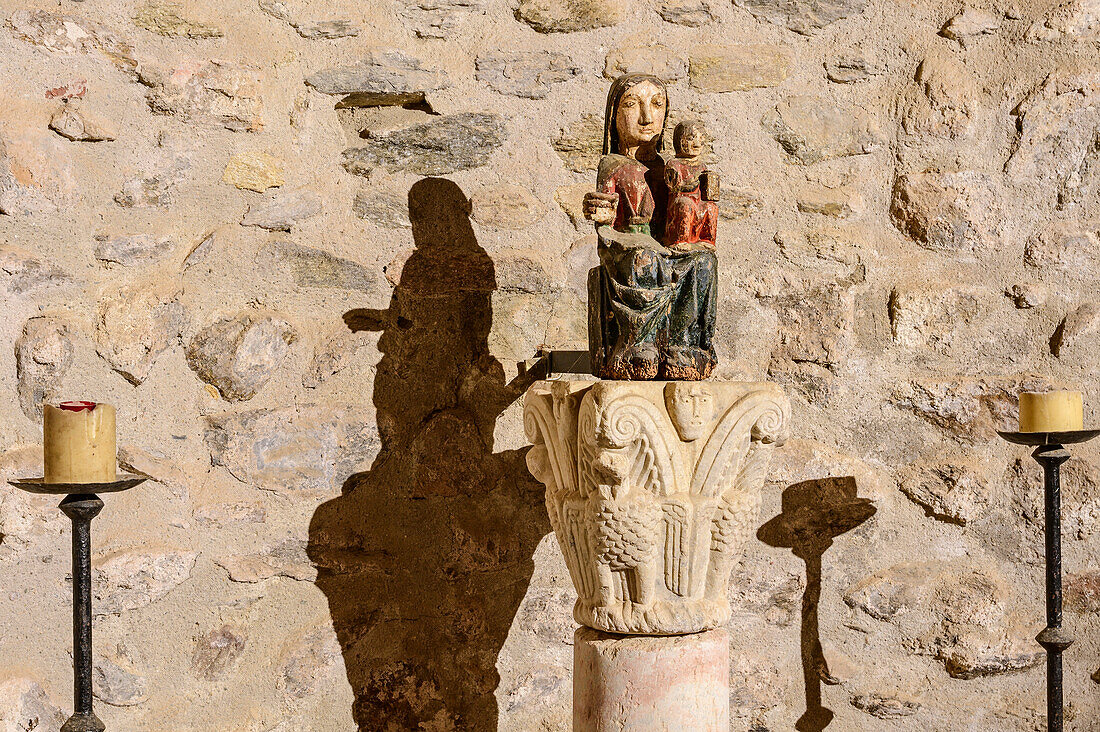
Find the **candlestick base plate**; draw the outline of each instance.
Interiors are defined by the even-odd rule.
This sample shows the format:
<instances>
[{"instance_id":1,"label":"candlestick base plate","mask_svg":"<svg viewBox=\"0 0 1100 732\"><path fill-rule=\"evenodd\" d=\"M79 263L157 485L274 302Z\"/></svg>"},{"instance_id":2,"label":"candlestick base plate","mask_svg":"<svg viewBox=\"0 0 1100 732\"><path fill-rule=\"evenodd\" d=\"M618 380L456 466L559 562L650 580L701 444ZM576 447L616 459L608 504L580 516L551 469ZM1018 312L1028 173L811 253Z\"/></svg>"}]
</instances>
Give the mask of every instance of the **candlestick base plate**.
<instances>
[{"instance_id":1,"label":"candlestick base plate","mask_svg":"<svg viewBox=\"0 0 1100 732\"><path fill-rule=\"evenodd\" d=\"M71 716L61 728L60 732L105 732L105 725L94 713L82 714L77 713Z\"/></svg>"},{"instance_id":2,"label":"candlestick base plate","mask_svg":"<svg viewBox=\"0 0 1100 732\"><path fill-rule=\"evenodd\" d=\"M1061 432L1034 432L998 431L999 435L1007 441L1017 444L1033 446L1074 444L1088 441L1100 435L1100 429L1091 429L1089 430L1081 430Z\"/></svg>"},{"instance_id":3,"label":"candlestick base plate","mask_svg":"<svg viewBox=\"0 0 1100 732\"><path fill-rule=\"evenodd\" d=\"M111 493L125 491L149 479L149 476L133 474L121 474L115 481L90 483L47 483L43 477L14 479L9 481L10 485L32 493L58 495Z\"/></svg>"}]
</instances>

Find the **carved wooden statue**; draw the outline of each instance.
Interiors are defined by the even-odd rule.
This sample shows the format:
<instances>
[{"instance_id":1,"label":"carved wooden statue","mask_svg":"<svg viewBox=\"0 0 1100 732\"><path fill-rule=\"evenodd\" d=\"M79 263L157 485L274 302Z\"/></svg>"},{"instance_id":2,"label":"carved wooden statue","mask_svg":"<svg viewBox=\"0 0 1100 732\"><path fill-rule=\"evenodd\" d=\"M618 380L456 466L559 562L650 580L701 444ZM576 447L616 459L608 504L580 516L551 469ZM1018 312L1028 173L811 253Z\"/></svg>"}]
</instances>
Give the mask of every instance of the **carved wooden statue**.
<instances>
[{"instance_id":1,"label":"carved wooden statue","mask_svg":"<svg viewBox=\"0 0 1100 732\"><path fill-rule=\"evenodd\" d=\"M700 122L681 124L675 132L676 158L666 161L661 150L668 113L668 100L664 82L652 75L631 72L613 81L606 104L603 155L598 170L597 191L585 195L584 214L597 225L600 264L589 276L589 330L594 374L600 378L627 380L696 380L708 377L717 362L713 342L717 294L715 249L718 179L700 160L705 132Z\"/></svg>"},{"instance_id":2,"label":"carved wooden statue","mask_svg":"<svg viewBox=\"0 0 1100 732\"><path fill-rule=\"evenodd\" d=\"M705 130L701 122L684 122L677 125L674 135L674 147L677 156L666 162L665 177L669 197L666 222L665 239L667 246L674 251L686 251L691 244L704 243L713 249L715 245L718 215L717 198L717 174L709 171L700 159L705 142Z\"/></svg>"}]
</instances>

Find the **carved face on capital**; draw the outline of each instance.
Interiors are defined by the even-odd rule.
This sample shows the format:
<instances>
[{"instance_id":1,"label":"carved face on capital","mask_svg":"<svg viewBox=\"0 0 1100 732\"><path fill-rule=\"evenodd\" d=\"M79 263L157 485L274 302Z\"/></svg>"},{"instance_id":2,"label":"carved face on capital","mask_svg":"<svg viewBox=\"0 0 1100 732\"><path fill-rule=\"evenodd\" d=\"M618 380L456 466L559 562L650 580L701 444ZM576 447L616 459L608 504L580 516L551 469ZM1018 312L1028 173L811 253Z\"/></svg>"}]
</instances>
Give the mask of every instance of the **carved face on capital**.
<instances>
[{"instance_id":1,"label":"carved face on capital","mask_svg":"<svg viewBox=\"0 0 1100 732\"><path fill-rule=\"evenodd\" d=\"M713 394L705 384L692 381L670 382L665 388L666 406L681 439L688 442L696 440L706 435L714 419L717 408Z\"/></svg>"},{"instance_id":2,"label":"carved face on capital","mask_svg":"<svg viewBox=\"0 0 1100 732\"><path fill-rule=\"evenodd\" d=\"M667 101L665 91L653 82L644 80L629 88L620 99L615 114L615 125L621 149L635 147L651 142L662 133L665 119Z\"/></svg>"}]
</instances>

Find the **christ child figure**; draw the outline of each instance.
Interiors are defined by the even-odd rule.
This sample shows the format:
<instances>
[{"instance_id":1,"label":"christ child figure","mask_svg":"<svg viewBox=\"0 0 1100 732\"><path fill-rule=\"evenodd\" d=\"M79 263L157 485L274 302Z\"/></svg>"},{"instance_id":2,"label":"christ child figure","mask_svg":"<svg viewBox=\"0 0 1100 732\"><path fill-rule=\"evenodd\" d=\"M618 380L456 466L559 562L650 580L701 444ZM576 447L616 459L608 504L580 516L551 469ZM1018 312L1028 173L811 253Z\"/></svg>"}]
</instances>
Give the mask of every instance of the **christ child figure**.
<instances>
[{"instance_id":1,"label":"christ child figure","mask_svg":"<svg viewBox=\"0 0 1100 732\"><path fill-rule=\"evenodd\" d=\"M715 245L718 215L718 175L708 170L700 158L705 145L705 127L701 121L689 121L677 124L673 137L676 157L665 163L665 179L668 189L667 213L664 244L674 250L683 250L695 244L701 244L713 249Z\"/></svg>"}]
</instances>

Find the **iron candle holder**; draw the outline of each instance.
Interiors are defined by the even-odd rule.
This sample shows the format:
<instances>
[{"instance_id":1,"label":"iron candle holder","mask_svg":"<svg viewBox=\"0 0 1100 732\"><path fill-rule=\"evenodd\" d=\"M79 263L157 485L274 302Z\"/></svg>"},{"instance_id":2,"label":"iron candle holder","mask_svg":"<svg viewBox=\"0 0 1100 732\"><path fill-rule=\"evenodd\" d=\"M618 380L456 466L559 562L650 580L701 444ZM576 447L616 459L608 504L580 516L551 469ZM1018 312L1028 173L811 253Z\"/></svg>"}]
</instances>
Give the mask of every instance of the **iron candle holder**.
<instances>
[{"instance_id":1,"label":"iron candle holder","mask_svg":"<svg viewBox=\"0 0 1100 732\"><path fill-rule=\"evenodd\" d=\"M61 732L104 732L106 726L93 712L92 678L91 538L90 533L91 520L100 513L104 504L97 494L119 492L132 488L146 480L146 476L124 474L114 481L102 483L47 483L43 478L17 479L9 482L15 487L35 494L66 495L58 506L72 522L73 631L74 699L74 713L61 728Z\"/></svg>"},{"instance_id":2,"label":"iron candle holder","mask_svg":"<svg viewBox=\"0 0 1100 732\"><path fill-rule=\"evenodd\" d=\"M1044 469L1045 514L1046 604L1047 626L1037 635L1036 640L1047 651L1047 728L1049 732L1063 732L1063 678L1062 653L1074 642L1072 636L1062 628L1061 512L1060 466L1071 457L1064 445L1082 443L1100 435L1100 430L1078 430L1063 432L1023 432L997 431L1000 436L1011 443L1036 447L1032 456Z\"/></svg>"}]
</instances>

